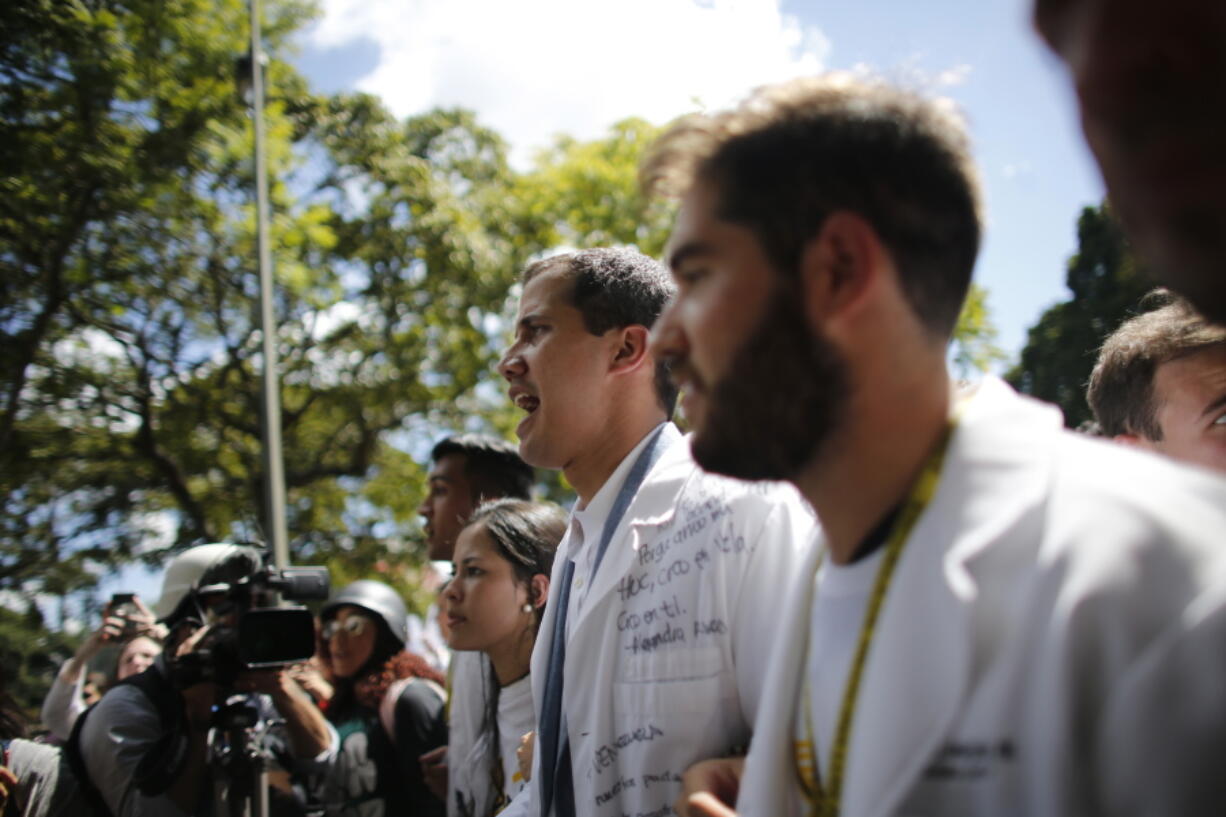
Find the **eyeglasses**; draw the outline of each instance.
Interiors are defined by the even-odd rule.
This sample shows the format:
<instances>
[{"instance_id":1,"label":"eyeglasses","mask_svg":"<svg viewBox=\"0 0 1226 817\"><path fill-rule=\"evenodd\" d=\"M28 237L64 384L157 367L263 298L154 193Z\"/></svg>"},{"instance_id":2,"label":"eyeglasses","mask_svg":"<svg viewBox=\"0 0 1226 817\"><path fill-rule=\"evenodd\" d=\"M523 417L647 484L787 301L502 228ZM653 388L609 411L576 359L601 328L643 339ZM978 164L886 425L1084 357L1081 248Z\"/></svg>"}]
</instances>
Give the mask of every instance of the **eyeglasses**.
<instances>
[{"instance_id":1,"label":"eyeglasses","mask_svg":"<svg viewBox=\"0 0 1226 817\"><path fill-rule=\"evenodd\" d=\"M329 640L343 630L349 637L356 637L361 635L370 623L370 619L362 616L350 616L343 621L333 619L322 626L322 636L324 640Z\"/></svg>"}]
</instances>

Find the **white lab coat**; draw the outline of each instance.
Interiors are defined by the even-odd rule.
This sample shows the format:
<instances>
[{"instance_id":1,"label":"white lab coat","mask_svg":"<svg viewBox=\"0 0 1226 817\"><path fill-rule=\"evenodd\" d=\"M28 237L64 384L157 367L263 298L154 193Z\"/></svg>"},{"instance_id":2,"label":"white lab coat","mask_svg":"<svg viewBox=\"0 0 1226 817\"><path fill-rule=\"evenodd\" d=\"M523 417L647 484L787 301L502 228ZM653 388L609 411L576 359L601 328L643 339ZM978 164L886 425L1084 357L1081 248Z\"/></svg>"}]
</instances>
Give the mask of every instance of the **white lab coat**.
<instances>
[{"instance_id":1,"label":"white lab coat","mask_svg":"<svg viewBox=\"0 0 1226 817\"><path fill-rule=\"evenodd\" d=\"M688 438L672 444L648 474L616 530L577 619L568 623L563 703L570 741L577 816L666 815L680 791L680 774L696 760L722 755L746 741L760 697L769 648L778 626L778 607L772 603L815 538L812 512L790 485L752 485L705 474L692 462ZM541 710L561 578L568 556L565 539L555 561L548 603L532 658L531 676L537 712ZM537 814L541 756L536 752L532 782L503 815Z\"/></svg>"},{"instance_id":2,"label":"white lab coat","mask_svg":"<svg viewBox=\"0 0 1226 817\"><path fill-rule=\"evenodd\" d=\"M1004 383L990 379L978 389L953 436L936 495L908 540L889 589L866 664L849 742L840 813L843 817L884 817L888 815L1182 815L1226 813L1226 515L1226 481L1205 472L1062 430L1058 411L1014 394ZM767 682L769 691L750 752L737 806L743 817L777 817L804 814L792 754L795 709L807 642L816 556L811 556L784 609L788 636L777 641Z\"/></svg>"}]
</instances>

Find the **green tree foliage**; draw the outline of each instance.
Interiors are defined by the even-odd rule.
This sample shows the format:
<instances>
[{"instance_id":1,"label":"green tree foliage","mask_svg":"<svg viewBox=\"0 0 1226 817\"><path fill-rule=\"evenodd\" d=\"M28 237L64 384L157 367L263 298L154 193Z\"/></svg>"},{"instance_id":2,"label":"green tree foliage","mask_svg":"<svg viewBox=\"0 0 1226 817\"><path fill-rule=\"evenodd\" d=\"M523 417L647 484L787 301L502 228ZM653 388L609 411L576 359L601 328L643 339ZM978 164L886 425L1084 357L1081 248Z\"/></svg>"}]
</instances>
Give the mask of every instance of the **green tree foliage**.
<instances>
[{"instance_id":1,"label":"green tree foliage","mask_svg":"<svg viewBox=\"0 0 1226 817\"><path fill-rule=\"evenodd\" d=\"M1066 282L1072 299L1048 308L1030 330L1019 361L1008 373L1007 380L1020 391L1056 404L1062 409L1066 425L1074 428L1093 417L1084 396L1086 385L1101 343L1125 319L1136 313L1138 302L1153 284L1138 266L1119 225L1107 206L1084 208L1078 222L1079 251L1069 260Z\"/></svg>"},{"instance_id":2,"label":"green tree foliage","mask_svg":"<svg viewBox=\"0 0 1226 817\"><path fill-rule=\"evenodd\" d=\"M583 248L616 245L631 245L654 257L661 256L671 227L673 208L664 202L651 201L642 195L637 171L643 154L662 130L641 119L631 118L614 124L605 137L589 141L580 141L568 136L559 137L552 147L537 154L534 170L519 181L516 192L519 206L527 219L534 223L533 240L546 247L561 246Z\"/></svg>"},{"instance_id":3,"label":"green tree foliage","mask_svg":"<svg viewBox=\"0 0 1226 817\"><path fill-rule=\"evenodd\" d=\"M972 283L954 329L952 340L952 355L955 368L961 377L988 371L995 365L1004 361L1007 356L996 343L998 332L992 320L987 302L988 291L976 283Z\"/></svg>"},{"instance_id":4,"label":"green tree foliage","mask_svg":"<svg viewBox=\"0 0 1226 817\"><path fill-rule=\"evenodd\" d=\"M206 540L259 537L264 526L259 412L260 332L257 322L250 114L235 84L235 59L246 51L246 3L181 0L18 0L6 9L0 197L0 477L5 505L0 536L0 589L61 594L93 582L93 571L123 563L156 539L180 547ZM510 225L511 182L502 140L462 112L433 112L402 123L363 95L316 96L278 55L311 9L287 0L267 5L269 159L273 172L273 233L291 543L297 562L345 559L350 572L417 561L415 510L424 469L404 451L406 435L461 424L459 399L487 374L492 350L482 315L501 310L515 269L531 251ZM147 561L162 562L164 553L144 551Z\"/></svg>"},{"instance_id":5,"label":"green tree foliage","mask_svg":"<svg viewBox=\"0 0 1226 817\"><path fill-rule=\"evenodd\" d=\"M58 593L89 580L84 565L127 558L147 532L143 511L173 502L182 506L190 529L199 531L201 512L161 446L150 409L168 374L151 352L182 344L183 335L150 333L153 319L165 311L184 312L172 300L189 294L175 291L202 235L195 200L217 131L241 126L244 114L233 95L232 61L242 49L241 2L16 0L6 5L0 57L4 83L0 106L0 376L0 451L5 508L0 532L1 588L37 586ZM297 24L298 7L287 6L269 21L269 36L274 43ZM145 492L154 480L161 482L158 499Z\"/></svg>"},{"instance_id":6,"label":"green tree foliage","mask_svg":"<svg viewBox=\"0 0 1226 817\"><path fill-rule=\"evenodd\" d=\"M79 640L61 632L54 632L47 628L37 607L31 605L23 613L0 606L0 686L20 707L26 723L31 726L38 723L41 703L60 664L71 656Z\"/></svg>"}]
</instances>

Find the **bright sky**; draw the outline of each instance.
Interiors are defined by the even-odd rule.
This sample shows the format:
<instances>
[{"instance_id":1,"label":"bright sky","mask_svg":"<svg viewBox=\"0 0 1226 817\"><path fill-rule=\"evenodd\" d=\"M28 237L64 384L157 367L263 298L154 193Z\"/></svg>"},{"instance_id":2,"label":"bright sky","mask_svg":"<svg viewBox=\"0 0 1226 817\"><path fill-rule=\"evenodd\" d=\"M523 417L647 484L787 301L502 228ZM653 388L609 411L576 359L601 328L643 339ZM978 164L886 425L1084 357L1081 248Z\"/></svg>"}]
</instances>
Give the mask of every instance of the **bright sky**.
<instances>
[{"instance_id":1,"label":"bright sky","mask_svg":"<svg viewBox=\"0 0 1226 817\"><path fill-rule=\"evenodd\" d=\"M379 95L402 117L440 105L469 107L510 141L518 165L558 133L596 139L612 122L635 114L660 124L699 107L722 108L759 84L830 69L865 69L953 98L968 116L986 189L989 226L976 277L988 290L1001 345L1013 360L1024 344L1027 329L1045 308L1067 296L1063 284L1066 259L1075 248L1075 222L1081 207L1100 201L1103 185L1082 140L1066 80L1030 28L1028 0L519 0L322 0L323 18L304 37L298 65L321 91L358 89Z\"/></svg>"},{"instance_id":2,"label":"bright sky","mask_svg":"<svg viewBox=\"0 0 1226 817\"><path fill-rule=\"evenodd\" d=\"M437 106L466 106L508 139L520 166L557 132L596 139L616 120L635 115L660 123L700 107L719 109L759 84L828 69L866 69L953 98L968 116L986 189L989 226L976 277L987 288L1002 347L1015 360L1029 327L1046 307L1065 298L1064 263L1075 248L1075 222L1081 207L1100 201L1103 185L1081 138L1067 81L1030 28L1028 0L520 0L322 0L323 18L303 39L297 65L320 91L361 90L377 94L401 117ZM133 567L105 583L108 591L134 589L151 601L158 593L159 576Z\"/></svg>"}]
</instances>

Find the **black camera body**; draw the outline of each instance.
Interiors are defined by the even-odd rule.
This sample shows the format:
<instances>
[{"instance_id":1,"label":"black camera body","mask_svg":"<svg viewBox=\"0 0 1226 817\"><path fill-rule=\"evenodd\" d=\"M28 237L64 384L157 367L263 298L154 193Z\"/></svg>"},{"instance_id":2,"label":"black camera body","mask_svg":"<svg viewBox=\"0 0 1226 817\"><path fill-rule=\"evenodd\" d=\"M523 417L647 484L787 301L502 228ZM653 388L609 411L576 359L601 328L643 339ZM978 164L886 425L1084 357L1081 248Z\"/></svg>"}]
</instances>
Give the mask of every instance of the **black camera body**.
<instances>
[{"instance_id":1,"label":"black camera body","mask_svg":"<svg viewBox=\"0 0 1226 817\"><path fill-rule=\"evenodd\" d=\"M271 606L277 595L288 601L324 600L329 596L330 582L327 567L292 567L280 569L268 565L265 552L265 564L251 575L227 583L219 590L225 594L220 618L234 623L216 624L191 652L176 657L169 662L169 674L173 685L181 689L202 682L211 681L229 687L243 670L281 667L305 661L314 655L316 642L313 616L307 608L300 606Z\"/></svg>"}]
</instances>

